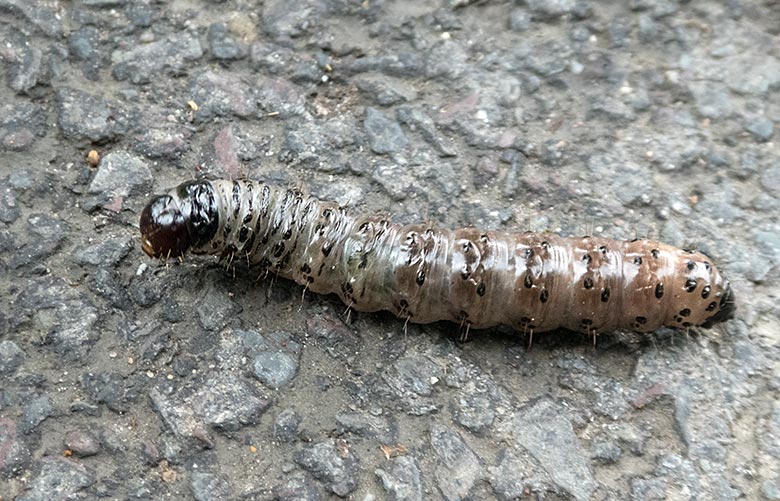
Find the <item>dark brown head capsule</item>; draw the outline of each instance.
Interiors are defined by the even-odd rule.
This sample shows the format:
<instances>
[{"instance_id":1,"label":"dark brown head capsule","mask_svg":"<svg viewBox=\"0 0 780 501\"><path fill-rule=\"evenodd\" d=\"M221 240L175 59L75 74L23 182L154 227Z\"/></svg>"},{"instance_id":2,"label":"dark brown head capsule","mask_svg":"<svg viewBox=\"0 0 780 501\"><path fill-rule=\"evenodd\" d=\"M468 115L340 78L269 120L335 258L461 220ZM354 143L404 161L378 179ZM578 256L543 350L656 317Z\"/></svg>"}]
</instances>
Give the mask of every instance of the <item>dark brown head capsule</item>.
<instances>
[{"instance_id":1,"label":"dark brown head capsule","mask_svg":"<svg viewBox=\"0 0 780 501\"><path fill-rule=\"evenodd\" d=\"M164 258L181 256L190 248L200 246L208 242L216 233L219 225L216 195L210 181L191 181L179 185L174 195L168 194L156 197L141 211L140 226L142 238L142 247L145 253L152 257Z\"/></svg>"}]
</instances>

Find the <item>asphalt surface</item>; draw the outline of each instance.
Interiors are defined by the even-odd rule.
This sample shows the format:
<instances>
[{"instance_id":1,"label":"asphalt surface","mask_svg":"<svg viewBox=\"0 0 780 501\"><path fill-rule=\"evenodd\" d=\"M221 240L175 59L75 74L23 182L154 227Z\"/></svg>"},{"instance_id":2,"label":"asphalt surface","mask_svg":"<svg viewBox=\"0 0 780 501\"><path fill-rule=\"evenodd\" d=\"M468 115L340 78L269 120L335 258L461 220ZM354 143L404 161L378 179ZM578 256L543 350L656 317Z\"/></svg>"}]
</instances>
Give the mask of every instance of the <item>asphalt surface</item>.
<instances>
[{"instance_id":1,"label":"asphalt surface","mask_svg":"<svg viewBox=\"0 0 780 501\"><path fill-rule=\"evenodd\" d=\"M432 499L780 499L780 325L777 310L780 251L780 5L773 1L683 2L656 0L605 3L571 0L481 1L172 1L85 0L70 2L0 0L0 493L0 499ZM238 266L227 270L212 259L190 257L167 266L142 254L137 217L151 196L190 178L258 178L346 204L354 213L385 211L398 221L619 238L647 237L705 252L732 281L737 301L736 319L701 332L613 333L592 340L568 331L525 336L504 328L480 331L461 344L457 324L409 325L389 314L348 314L336 297L302 294L302 287Z\"/></svg>"}]
</instances>

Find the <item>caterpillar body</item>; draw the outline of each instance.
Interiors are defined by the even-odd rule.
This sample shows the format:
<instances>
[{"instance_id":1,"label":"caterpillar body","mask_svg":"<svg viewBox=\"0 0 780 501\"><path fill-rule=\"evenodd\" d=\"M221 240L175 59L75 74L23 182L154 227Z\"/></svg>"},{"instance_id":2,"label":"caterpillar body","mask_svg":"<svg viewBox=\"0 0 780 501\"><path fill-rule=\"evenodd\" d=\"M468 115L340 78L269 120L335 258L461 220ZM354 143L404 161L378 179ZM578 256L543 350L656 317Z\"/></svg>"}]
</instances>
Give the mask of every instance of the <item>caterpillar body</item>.
<instances>
[{"instance_id":1,"label":"caterpillar body","mask_svg":"<svg viewBox=\"0 0 780 501\"><path fill-rule=\"evenodd\" d=\"M424 323L445 320L478 329L504 324L523 331L538 332L561 328L592 334L617 330L651 332L661 327L684 328L700 325L707 326L733 318L735 307L731 286L705 255L649 240L624 241L592 237L570 238L531 232L514 234L470 228L447 230L432 224L397 224L380 215L354 216L336 203L324 202L293 189L274 188L260 181L189 181L152 200L141 213L142 249L152 257L165 258L190 252L238 257L292 280L317 293L335 293L351 308L361 311L388 310L411 322Z\"/></svg>"}]
</instances>

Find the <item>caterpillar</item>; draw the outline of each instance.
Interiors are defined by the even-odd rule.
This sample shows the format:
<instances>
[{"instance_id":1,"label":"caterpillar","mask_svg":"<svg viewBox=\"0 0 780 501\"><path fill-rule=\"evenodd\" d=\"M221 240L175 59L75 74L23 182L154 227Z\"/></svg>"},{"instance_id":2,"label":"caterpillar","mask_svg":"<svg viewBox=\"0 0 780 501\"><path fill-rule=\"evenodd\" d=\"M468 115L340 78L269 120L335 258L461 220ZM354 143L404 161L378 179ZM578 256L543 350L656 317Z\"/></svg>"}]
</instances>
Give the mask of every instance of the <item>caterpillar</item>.
<instances>
[{"instance_id":1,"label":"caterpillar","mask_svg":"<svg viewBox=\"0 0 780 501\"><path fill-rule=\"evenodd\" d=\"M711 325L733 318L736 309L731 286L704 254L645 239L625 241L594 237L566 238L550 234L529 232L514 234L470 228L447 230L432 224L398 224L381 215L352 216L345 207L308 196L296 189L275 188L259 181L189 181L150 201L140 214L141 249L154 258L182 257L186 252L238 257L300 284L316 293L336 293L352 310L369 311L388 310L410 322L427 323L443 320L456 322L469 329L506 325L531 333L563 328L592 335L615 330L651 332L663 326L681 329Z\"/></svg>"}]
</instances>

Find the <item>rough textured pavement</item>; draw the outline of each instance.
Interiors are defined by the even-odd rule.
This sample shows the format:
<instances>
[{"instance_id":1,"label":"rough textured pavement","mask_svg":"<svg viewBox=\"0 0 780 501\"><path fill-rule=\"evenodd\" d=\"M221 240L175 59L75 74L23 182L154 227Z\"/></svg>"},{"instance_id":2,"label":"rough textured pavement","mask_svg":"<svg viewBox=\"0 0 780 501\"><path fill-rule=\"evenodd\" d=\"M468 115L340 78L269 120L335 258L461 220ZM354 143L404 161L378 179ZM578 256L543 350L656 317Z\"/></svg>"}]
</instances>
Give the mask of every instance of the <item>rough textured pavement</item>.
<instances>
[{"instance_id":1,"label":"rough textured pavement","mask_svg":"<svg viewBox=\"0 0 780 501\"><path fill-rule=\"evenodd\" d=\"M780 252L780 5L774 0L596 2L571 0L481 1L274 0L177 1L79 0L73 2L0 0L0 496L1 500L100 499L516 499L780 499L780 324L777 311ZM197 176L261 178L349 204L354 211L390 210L399 221L439 220L442 224L631 238L644 235L706 252L734 282L739 316L721 328L690 335L665 331L642 337L625 333L600 336L596 345L578 334L558 332L527 338L502 329L478 332L469 343L457 343L458 325L408 326L388 314L347 314L336 298L311 296L289 282L264 280L239 265L234 275L207 258L166 266L145 257L138 242L137 217L150 195ZM94 168L86 158L91 149L100 155Z\"/></svg>"}]
</instances>

